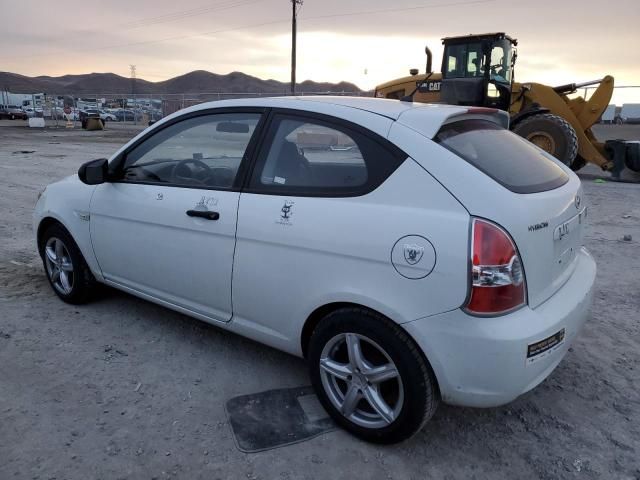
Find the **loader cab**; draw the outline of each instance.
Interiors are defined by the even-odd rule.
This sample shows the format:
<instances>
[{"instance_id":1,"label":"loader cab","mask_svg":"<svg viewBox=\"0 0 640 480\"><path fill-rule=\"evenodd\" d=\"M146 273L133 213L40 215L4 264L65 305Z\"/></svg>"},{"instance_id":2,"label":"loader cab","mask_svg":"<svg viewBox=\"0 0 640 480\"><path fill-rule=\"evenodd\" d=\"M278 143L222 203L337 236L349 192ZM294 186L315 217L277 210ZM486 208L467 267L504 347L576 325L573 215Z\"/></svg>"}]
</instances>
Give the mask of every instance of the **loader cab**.
<instances>
[{"instance_id":1,"label":"loader cab","mask_svg":"<svg viewBox=\"0 0 640 480\"><path fill-rule=\"evenodd\" d=\"M518 41L502 33L487 34L458 37L449 37L442 39L444 47L442 70L441 99L444 103L456 105L490 107L508 111L511 101L511 91L516 53L515 47Z\"/></svg>"}]
</instances>

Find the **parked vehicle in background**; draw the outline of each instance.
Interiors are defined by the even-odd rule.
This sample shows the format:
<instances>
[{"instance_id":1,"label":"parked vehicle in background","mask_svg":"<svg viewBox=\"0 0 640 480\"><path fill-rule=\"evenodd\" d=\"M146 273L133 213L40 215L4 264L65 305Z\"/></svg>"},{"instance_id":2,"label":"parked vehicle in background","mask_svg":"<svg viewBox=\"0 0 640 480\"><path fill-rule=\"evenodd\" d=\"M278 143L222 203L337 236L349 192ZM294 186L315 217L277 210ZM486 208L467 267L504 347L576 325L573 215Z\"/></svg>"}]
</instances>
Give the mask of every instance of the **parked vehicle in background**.
<instances>
[{"instance_id":1,"label":"parked vehicle in background","mask_svg":"<svg viewBox=\"0 0 640 480\"><path fill-rule=\"evenodd\" d=\"M73 109L68 113L64 113L65 118L71 121L76 121L80 120L80 110L74 109Z\"/></svg>"},{"instance_id":2,"label":"parked vehicle in background","mask_svg":"<svg viewBox=\"0 0 640 480\"><path fill-rule=\"evenodd\" d=\"M619 116L619 124L640 124L640 104L630 104L626 103L628 104L623 104Z\"/></svg>"},{"instance_id":3,"label":"parked vehicle in background","mask_svg":"<svg viewBox=\"0 0 640 480\"><path fill-rule=\"evenodd\" d=\"M49 109L44 111L44 114L45 118L50 118L54 120L66 120L66 118L63 107L54 106Z\"/></svg>"},{"instance_id":4,"label":"parked vehicle in background","mask_svg":"<svg viewBox=\"0 0 640 480\"><path fill-rule=\"evenodd\" d=\"M109 121L117 121L117 117L113 114L105 111L103 110L99 110L99 114L101 119L106 122Z\"/></svg>"},{"instance_id":5,"label":"parked vehicle in background","mask_svg":"<svg viewBox=\"0 0 640 480\"><path fill-rule=\"evenodd\" d=\"M156 122L162 119L163 117L162 112L158 110L145 110L143 113L147 115L150 122Z\"/></svg>"},{"instance_id":6,"label":"parked vehicle in background","mask_svg":"<svg viewBox=\"0 0 640 480\"><path fill-rule=\"evenodd\" d=\"M587 319L596 272L595 261L581 244L587 209L580 180L565 164L508 130L509 114L493 109L343 97L304 97L236 100L205 103L166 117L125 145L109 159L87 161L76 174L46 187L33 212L37 244L51 288L64 302L86 302L98 281L307 359L311 379L319 400L338 424L366 440L385 443L403 441L421 429L440 403L487 408L507 403L540 384L561 361Z\"/></svg>"},{"instance_id":7,"label":"parked vehicle in background","mask_svg":"<svg viewBox=\"0 0 640 480\"><path fill-rule=\"evenodd\" d=\"M21 108L15 105L4 106L0 107L0 118L4 118L12 120L18 119L25 120L29 118L26 112Z\"/></svg>"},{"instance_id":8,"label":"parked vehicle in background","mask_svg":"<svg viewBox=\"0 0 640 480\"><path fill-rule=\"evenodd\" d=\"M113 114L99 109L87 109L81 110L80 119L82 120L86 117L99 117L103 122L112 121L117 121L117 117Z\"/></svg>"},{"instance_id":9,"label":"parked vehicle in background","mask_svg":"<svg viewBox=\"0 0 640 480\"><path fill-rule=\"evenodd\" d=\"M121 110L116 111L115 114L117 121L136 121L141 119L141 115L131 110L119 109Z\"/></svg>"},{"instance_id":10,"label":"parked vehicle in background","mask_svg":"<svg viewBox=\"0 0 640 480\"><path fill-rule=\"evenodd\" d=\"M83 110L79 110L79 120L82 122L86 121L87 118L100 118L100 113L96 110L87 110L81 109Z\"/></svg>"},{"instance_id":11,"label":"parked vehicle in background","mask_svg":"<svg viewBox=\"0 0 640 480\"><path fill-rule=\"evenodd\" d=\"M609 124L611 124L615 122L616 116L616 105L612 104L609 104L603 113L600 120L600 123Z\"/></svg>"},{"instance_id":12,"label":"parked vehicle in background","mask_svg":"<svg viewBox=\"0 0 640 480\"><path fill-rule=\"evenodd\" d=\"M105 120L101 118L100 111L96 109L89 109L85 110L79 110L79 119L81 123L82 128L85 129L87 128L87 123L89 119L98 119L102 123L102 127L104 127Z\"/></svg>"}]
</instances>

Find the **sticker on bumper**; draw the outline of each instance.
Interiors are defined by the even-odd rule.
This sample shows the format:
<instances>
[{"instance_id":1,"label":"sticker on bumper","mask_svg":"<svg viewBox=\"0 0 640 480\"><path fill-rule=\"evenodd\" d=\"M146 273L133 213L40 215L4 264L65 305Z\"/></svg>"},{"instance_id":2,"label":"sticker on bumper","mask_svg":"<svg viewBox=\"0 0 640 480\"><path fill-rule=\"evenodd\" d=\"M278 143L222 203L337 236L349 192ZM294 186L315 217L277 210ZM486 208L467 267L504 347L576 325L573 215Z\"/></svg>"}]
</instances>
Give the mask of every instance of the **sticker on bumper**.
<instances>
[{"instance_id":1,"label":"sticker on bumper","mask_svg":"<svg viewBox=\"0 0 640 480\"><path fill-rule=\"evenodd\" d=\"M565 337L565 330L564 328L551 336L540 341L528 345L526 363L530 364L548 356L558 349L564 343Z\"/></svg>"}]
</instances>

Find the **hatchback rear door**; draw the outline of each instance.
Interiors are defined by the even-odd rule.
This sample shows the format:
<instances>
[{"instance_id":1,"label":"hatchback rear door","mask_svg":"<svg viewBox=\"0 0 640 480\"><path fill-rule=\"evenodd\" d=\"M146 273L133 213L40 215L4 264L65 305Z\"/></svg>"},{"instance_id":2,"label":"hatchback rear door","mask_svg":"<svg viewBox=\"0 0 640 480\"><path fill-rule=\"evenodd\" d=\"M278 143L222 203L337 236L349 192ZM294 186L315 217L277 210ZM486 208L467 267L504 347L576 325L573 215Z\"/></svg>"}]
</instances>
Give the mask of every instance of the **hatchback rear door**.
<instances>
[{"instance_id":1,"label":"hatchback rear door","mask_svg":"<svg viewBox=\"0 0 640 480\"><path fill-rule=\"evenodd\" d=\"M563 285L570 275L576 254L582 245L582 233L586 212L580 181L576 175L551 156L501 126L500 118L492 119L490 115L480 116L463 114L450 119L440 129L433 139L440 148L432 151L431 146L416 154L418 161L451 191L473 216L489 219L503 227L513 237L522 259L526 278L529 306L534 307L542 303Z\"/></svg>"}]
</instances>

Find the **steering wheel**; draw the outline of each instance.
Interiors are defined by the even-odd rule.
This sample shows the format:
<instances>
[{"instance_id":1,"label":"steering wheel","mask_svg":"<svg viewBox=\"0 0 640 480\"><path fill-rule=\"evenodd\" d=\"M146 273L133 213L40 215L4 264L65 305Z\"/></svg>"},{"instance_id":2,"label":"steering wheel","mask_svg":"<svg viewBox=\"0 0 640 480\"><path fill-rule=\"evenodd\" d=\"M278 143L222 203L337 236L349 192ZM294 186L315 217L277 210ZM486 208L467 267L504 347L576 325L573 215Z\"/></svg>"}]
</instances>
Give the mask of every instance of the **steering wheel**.
<instances>
[{"instance_id":1,"label":"steering wheel","mask_svg":"<svg viewBox=\"0 0 640 480\"><path fill-rule=\"evenodd\" d=\"M233 169L225 166L218 166L211 168L212 176L215 181L215 186L223 188L228 188L232 186L234 180L235 174Z\"/></svg>"},{"instance_id":2,"label":"steering wheel","mask_svg":"<svg viewBox=\"0 0 640 480\"><path fill-rule=\"evenodd\" d=\"M172 177L174 181L177 180L185 181L202 185L207 185L207 180L215 179L215 175L211 168L207 164L200 160L196 159L187 159L178 162L172 169ZM197 170L201 172L195 173L193 169L188 166L190 164L195 166Z\"/></svg>"}]
</instances>

